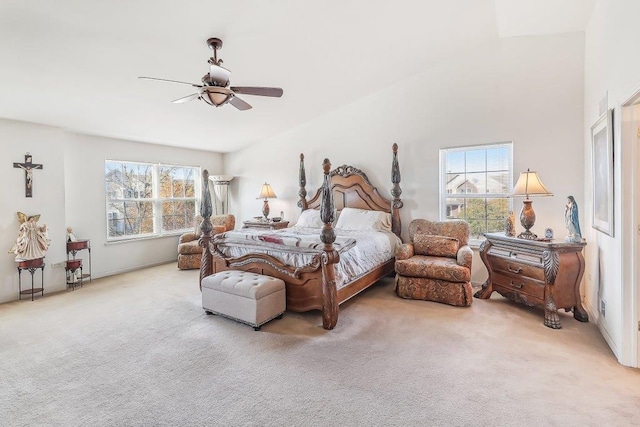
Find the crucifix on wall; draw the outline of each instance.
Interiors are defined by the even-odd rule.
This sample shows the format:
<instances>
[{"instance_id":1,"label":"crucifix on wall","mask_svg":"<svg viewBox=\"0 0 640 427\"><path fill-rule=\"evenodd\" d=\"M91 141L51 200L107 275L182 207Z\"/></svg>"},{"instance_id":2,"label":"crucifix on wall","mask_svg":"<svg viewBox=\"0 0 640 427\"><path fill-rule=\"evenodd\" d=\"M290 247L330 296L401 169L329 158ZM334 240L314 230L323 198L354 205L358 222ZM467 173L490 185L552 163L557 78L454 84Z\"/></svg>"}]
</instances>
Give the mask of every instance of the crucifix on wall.
<instances>
[{"instance_id":1,"label":"crucifix on wall","mask_svg":"<svg viewBox=\"0 0 640 427\"><path fill-rule=\"evenodd\" d=\"M32 156L30 153L26 153L24 163L20 163L16 162L13 163L14 168L19 168L24 170L25 174L25 197L32 197L33 177L33 169L43 169L43 164L36 164L32 163Z\"/></svg>"}]
</instances>

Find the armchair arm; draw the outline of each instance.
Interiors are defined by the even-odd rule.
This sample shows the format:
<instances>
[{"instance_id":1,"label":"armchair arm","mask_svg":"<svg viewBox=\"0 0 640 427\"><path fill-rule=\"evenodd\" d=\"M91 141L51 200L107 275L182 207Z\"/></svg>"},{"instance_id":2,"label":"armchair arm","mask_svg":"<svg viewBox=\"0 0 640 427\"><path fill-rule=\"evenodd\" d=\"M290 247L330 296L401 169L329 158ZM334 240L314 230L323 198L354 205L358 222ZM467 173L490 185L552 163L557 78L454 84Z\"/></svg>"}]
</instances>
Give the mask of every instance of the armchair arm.
<instances>
[{"instance_id":1,"label":"armchair arm","mask_svg":"<svg viewBox=\"0 0 640 427\"><path fill-rule=\"evenodd\" d=\"M410 258L415 255L414 254L414 248L413 243L406 243L401 245L396 248L396 252L395 254L396 260L405 260Z\"/></svg>"},{"instance_id":2,"label":"armchair arm","mask_svg":"<svg viewBox=\"0 0 640 427\"><path fill-rule=\"evenodd\" d=\"M473 252L469 245L464 245L459 248L457 255L457 264L466 267L470 269L472 268L472 262Z\"/></svg>"},{"instance_id":3,"label":"armchair arm","mask_svg":"<svg viewBox=\"0 0 640 427\"><path fill-rule=\"evenodd\" d=\"M180 236L178 244L181 244L196 240L195 233L196 232L189 232L185 233Z\"/></svg>"}]
</instances>

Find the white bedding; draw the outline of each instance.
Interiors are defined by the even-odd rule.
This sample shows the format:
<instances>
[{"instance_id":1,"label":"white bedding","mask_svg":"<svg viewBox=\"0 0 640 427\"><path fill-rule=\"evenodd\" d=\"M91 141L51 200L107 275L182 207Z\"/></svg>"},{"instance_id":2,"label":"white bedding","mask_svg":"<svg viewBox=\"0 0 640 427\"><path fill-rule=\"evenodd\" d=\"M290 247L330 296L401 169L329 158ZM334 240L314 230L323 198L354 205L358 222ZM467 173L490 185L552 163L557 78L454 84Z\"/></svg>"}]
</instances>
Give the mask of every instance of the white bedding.
<instances>
[{"instance_id":1,"label":"white bedding","mask_svg":"<svg viewBox=\"0 0 640 427\"><path fill-rule=\"evenodd\" d=\"M219 244L218 249L227 257L238 257L251 253L262 253L273 257L286 264L297 268L312 264L317 263L322 252L322 244L320 240L320 228L311 228L294 227L275 231L270 230L250 229L231 231L215 236L214 242ZM392 232L335 230L336 234L335 248L340 252L340 261L336 268L336 281L338 290L344 286L394 257L396 248L402 241Z\"/></svg>"}]
</instances>

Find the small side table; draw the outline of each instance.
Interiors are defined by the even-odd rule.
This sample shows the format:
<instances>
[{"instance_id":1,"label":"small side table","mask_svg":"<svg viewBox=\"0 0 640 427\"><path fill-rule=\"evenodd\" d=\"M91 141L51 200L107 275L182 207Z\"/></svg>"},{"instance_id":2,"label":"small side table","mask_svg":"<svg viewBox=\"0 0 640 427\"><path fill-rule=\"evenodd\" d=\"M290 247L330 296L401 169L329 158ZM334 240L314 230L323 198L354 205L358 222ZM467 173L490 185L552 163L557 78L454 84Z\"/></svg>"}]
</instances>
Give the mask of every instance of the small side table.
<instances>
[{"instance_id":1,"label":"small side table","mask_svg":"<svg viewBox=\"0 0 640 427\"><path fill-rule=\"evenodd\" d=\"M92 279L91 272L92 268L91 263L91 254L90 239L83 239L75 241L68 241L66 244L67 256L67 260L71 260L75 261L77 253L83 250L88 250L88 272L83 274L83 279L89 278L90 283ZM70 259L69 254L71 254L71 258Z\"/></svg>"},{"instance_id":2,"label":"small side table","mask_svg":"<svg viewBox=\"0 0 640 427\"><path fill-rule=\"evenodd\" d=\"M44 269L46 264L43 261L43 257L38 259L32 260L19 261L17 267L19 275L19 299L21 300L22 294L31 294L31 300L34 301L34 294L39 293L43 296L44 294ZM27 289L23 290L21 280L21 274L23 270L27 270L31 276L31 289ZM39 268L41 271L41 287L37 288L34 287L34 274Z\"/></svg>"},{"instance_id":3,"label":"small side table","mask_svg":"<svg viewBox=\"0 0 640 427\"><path fill-rule=\"evenodd\" d=\"M80 259L76 260L75 259L66 261L65 265L66 275L66 279L67 287L71 286L74 291L77 284L78 284L82 287L83 278L82 269L82 260ZM80 275L79 279L76 275L76 272L79 268L80 272Z\"/></svg>"},{"instance_id":4,"label":"small side table","mask_svg":"<svg viewBox=\"0 0 640 427\"><path fill-rule=\"evenodd\" d=\"M289 224L289 221L266 221L252 220L243 221L243 228L253 228L273 230L277 230L287 228Z\"/></svg>"}]
</instances>

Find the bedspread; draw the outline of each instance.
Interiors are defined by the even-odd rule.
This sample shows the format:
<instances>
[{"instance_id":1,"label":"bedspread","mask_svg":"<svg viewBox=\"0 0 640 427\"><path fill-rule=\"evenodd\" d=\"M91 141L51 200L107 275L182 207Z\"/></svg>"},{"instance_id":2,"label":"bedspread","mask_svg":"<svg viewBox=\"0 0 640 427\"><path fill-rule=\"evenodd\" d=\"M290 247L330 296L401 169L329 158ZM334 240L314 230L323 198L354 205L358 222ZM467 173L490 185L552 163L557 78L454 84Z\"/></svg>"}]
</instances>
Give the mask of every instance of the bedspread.
<instances>
[{"instance_id":1,"label":"bedspread","mask_svg":"<svg viewBox=\"0 0 640 427\"><path fill-rule=\"evenodd\" d=\"M225 232L214 237L213 241L224 256L234 258L253 253L259 253L268 255L288 265L298 268L310 265L315 265L319 266L324 244L320 240L320 228L309 228L293 227L287 229L275 230L245 229ZM395 249L402 241L394 234L389 232L369 231L355 231L335 230L336 236L334 247L340 255L340 261L336 266L336 282L338 289L355 280L375 268L383 264L395 256Z\"/></svg>"}]
</instances>

